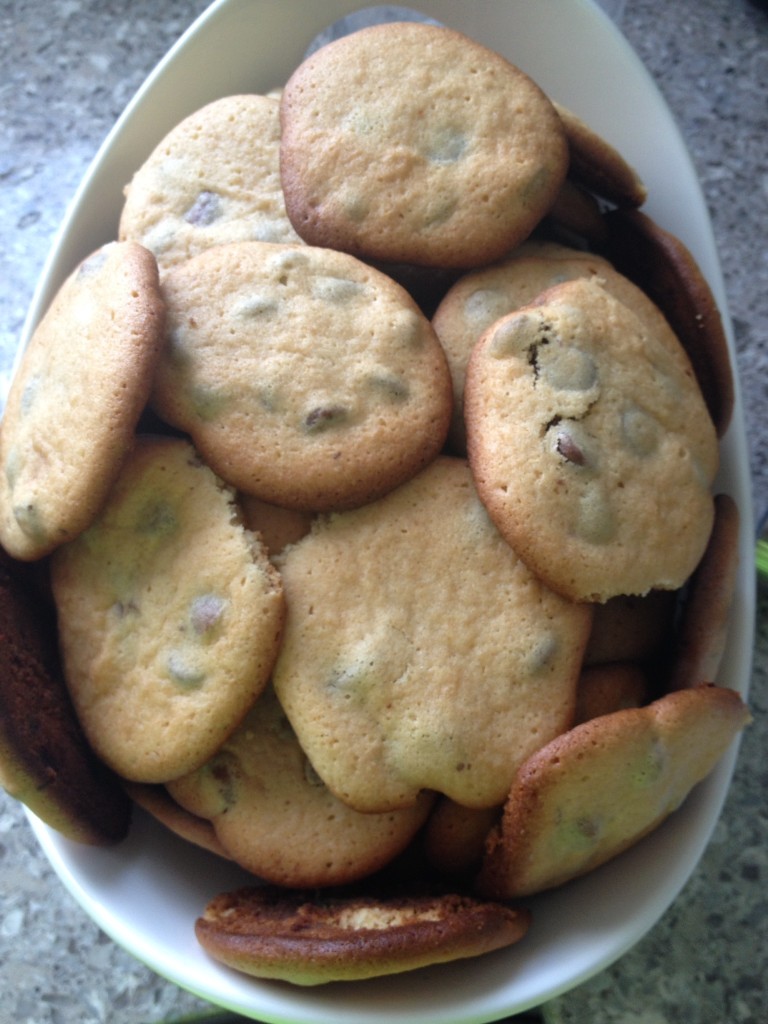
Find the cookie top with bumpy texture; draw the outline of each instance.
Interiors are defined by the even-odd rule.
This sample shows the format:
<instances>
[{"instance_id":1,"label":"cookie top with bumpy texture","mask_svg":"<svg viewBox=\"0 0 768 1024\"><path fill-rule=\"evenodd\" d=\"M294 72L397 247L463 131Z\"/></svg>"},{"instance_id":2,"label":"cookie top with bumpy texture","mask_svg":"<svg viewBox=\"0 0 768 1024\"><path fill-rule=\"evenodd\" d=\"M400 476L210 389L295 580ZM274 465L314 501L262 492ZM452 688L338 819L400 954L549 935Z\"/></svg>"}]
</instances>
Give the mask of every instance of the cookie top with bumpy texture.
<instances>
[{"instance_id":1,"label":"cookie top with bumpy texture","mask_svg":"<svg viewBox=\"0 0 768 1024\"><path fill-rule=\"evenodd\" d=\"M476 890L495 899L517 898L559 885L613 858L657 826L681 804L695 784L708 774L750 718L749 710L735 691L706 685L671 693L644 707L624 709L589 720L546 745L521 768L511 790L500 827L491 835Z\"/></svg>"},{"instance_id":2,"label":"cookie top with bumpy texture","mask_svg":"<svg viewBox=\"0 0 768 1024\"><path fill-rule=\"evenodd\" d=\"M442 267L478 266L500 257L530 234L556 196L568 167L568 149L561 121L549 99L529 77L498 54L455 31L434 25L402 23L368 27L324 46L303 62L286 83L281 102L281 172L287 212L298 233L311 244L334 247L376 260Z\"/></svg>"},{"instance_id":3,"label":"cookie top with bumpy texture","mask_svg":"<svg viewBox=\"0 0 768 1024\"><path fill-rule=\"evenodd\" d=\"M65 674L76 709L91 744L104 761L126 779L139 782L165 782L203 764L238 725L266 684L277 652L284 611L280 581L259 541L240 525L232 492L203 464L190 444L180 439L142 437L136 445L95 524L73 542L57 550L52 559L52 583L59 619Z\"/></svg>"},{"instance_id":4,"label":"cookie top with bumpy texture","mask_svg":"<svg viewBox=\"0 0 768 1024\"><path fill-rule=\"evenodd\" d=\"M434 799L425 793L413 807L380 814L363 814L344 804L327 789L310 765L271 687L260 697L239 728L201 769L167 784L171 795L189 811L211 821L220 844L237 863L266 881L285 886L308 888L347 884L381 869L406 847L425 820Z\"/></svg>"},{"instance_id":5,"label":"cookie top with bumpy texture","mask_svg":"<svg viewBox=\"0 0 768 1024\"><path fill-rule=\"evenodd\" d=\"M243 94L215 100L185 118L162 139L125 188L126 199L120 218L119 237L140 242L155 254L161 272L211 246L237 241L301 242L286 215L279 173L279 101L268 96Z\"/></svg>"},{"instance_id":6,"label":"cookie top with bumpy texture","mask_svg":"<svg viewBox=\"0 0 768 1024\"><path fill-rule=\"evenodd\" d=\"M376 503L315 521L310 534L284 552L279 561L289 608L284 639L273 677L276 692L315 770L338 797L361 811L383 811L412 804L422 789L434 789L467 806L488 807L503 802L517 763L571 723L581 657L591 624L592 607L567 602L547 589L526 568L491 523L475 491L467 464L463 460L440 457L412 480Z\"/></svg>"},{"instance_id":7,"label":"cookie top with bumpy texture","mask_svg":"<svg viewBox=\"0 0 768 1024\"><path fill-rule=\"evenodd\" d=\"M84 260L63 284L30 341L12 383L0 430L0 540L9 553L23 560L38 559L83 530L95 517L131 444L136 423L147 400L163 336L164 313L155 258L139 244L128 242L108 244Z\"/></svg>"},{"instance_id":8,"label":"cookie top with bumpy texture","mask_svg":"<svg viewBox=\"0 0 768 1024\"><path fill-rule=\"evenodd\" d=\"M224 479L242 491L284 508L326 510L364 504L412 476L439 452L446 436L451 409L450 381L443 351L428 321L405 291L388 277L346 254L313 247L251 242L215 247L166 273L163 290L168 307L168 338L156 375L153 403L161 418L189 432L206 462Z\"/></svg>"},{"instance_id":9,"label":"cookie top with bumpy texture","mask_svg":"<svg viewBox=\"0 0 768 1024\"><path fill-rule=\"evenodd\" d=\"M711 486L718 464L718 439L686 355L670 333L658 334L597 282L582 279L556 286L531 305L498 321L483 335L473 351L467 373L465 408L469 457L480 496L503 535L532 569L552 588L573 600L602 602L613 596L680 587L696 566L706 546L714 516Z\"/></svg>"}]
</instances>

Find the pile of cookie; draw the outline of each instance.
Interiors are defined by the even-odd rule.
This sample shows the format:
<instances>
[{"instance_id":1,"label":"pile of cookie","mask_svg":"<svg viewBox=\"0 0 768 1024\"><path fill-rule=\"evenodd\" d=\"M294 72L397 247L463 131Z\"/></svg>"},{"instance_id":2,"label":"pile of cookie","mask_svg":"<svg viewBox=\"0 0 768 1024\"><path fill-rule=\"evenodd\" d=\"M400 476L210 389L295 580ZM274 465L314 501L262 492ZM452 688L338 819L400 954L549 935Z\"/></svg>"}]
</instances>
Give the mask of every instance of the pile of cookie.
<instances>
[{"instance_id":1,"label":"pile of cookie","mask_svg":"<svg viewBox=\"0 0 768 1024\"><path fill-rule=\"evenodd\" d=\"M0 769L3 786L64 834L88 843L116 842L126 834L134 800L178 834L253 873L254 886L214 898L195 925L199 940L212 955L244 972L306 984L379 975L484 952L522 939L531 915L515 902L591 871L658 826L712 768L750 716L737 693L715 685L735 576L739 510L713 487L733 401L727 346L712 295L686 247L640 211L646 188L617 151L504 58L458 33L436 25L398 23L364 29L315 51L276 94L227 96L192 114L165 137L128 183L118 237L75 268L36 330L13 382L0 432L1 647Z\"/></svg>"}]
</instances>

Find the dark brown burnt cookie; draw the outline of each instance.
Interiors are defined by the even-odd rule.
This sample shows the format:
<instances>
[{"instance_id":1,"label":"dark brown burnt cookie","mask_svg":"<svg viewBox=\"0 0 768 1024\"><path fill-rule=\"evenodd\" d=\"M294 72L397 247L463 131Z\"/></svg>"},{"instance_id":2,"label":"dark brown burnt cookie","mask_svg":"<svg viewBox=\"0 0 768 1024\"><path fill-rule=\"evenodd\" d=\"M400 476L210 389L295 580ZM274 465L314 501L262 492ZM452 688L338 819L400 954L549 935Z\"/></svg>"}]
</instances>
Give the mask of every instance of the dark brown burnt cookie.
<instances>
[{"instance_id":1,"label":"dark brown burnt cookie","mask_svg":"<svg viewBox=\"0 0 768 1024\"><path fill-rule=\"evenodd\" d=\"M106 845L119 841L127 834L130 818L130 803L117 779L101 764L88 746L71 705L59 667L53 612L30 580L26 566L16 564L0 548L0 746L0 784L13 797L23 803L44 822L70 839L94 845Z\"/></svg>"}]
</instances>

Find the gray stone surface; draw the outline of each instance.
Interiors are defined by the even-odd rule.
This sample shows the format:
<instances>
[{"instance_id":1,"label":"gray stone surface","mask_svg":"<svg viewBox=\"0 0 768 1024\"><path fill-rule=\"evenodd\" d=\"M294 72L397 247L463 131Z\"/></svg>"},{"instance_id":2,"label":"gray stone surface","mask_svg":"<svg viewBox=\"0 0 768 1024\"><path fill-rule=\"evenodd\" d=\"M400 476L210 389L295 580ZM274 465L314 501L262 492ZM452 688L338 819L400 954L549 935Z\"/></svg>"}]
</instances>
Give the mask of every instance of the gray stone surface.
<instances>
[{"instance_id":1,"label":"gray stone surface","mask_svg":"<svg viewBox=\"0 0 768 1024\"><path fill-rule=\"evenodd\" d=\"M67 203L107 131L153 65L205 5L203 0L134 0L129 5L100 0L0 0L0 393L4 393L20 328L48 250ZM768 507L768 352L768 255L765 244L768 171L765 146L768 135L768 17L765 4L746 0L627 0L613 5L622 13L622 27L660 86L688 143L713 219L735 333L753 477L755 514ZM658 925L616 965L540 1010L547 1024L760 1024L768 1020L768 782L763 751L768 748L768 598L761 596L751 700L755 721L745 737L730 797L711 844L692 880ZM204 1011L205 1005L152 973L102 935L58 882L37 845L19 807L0 791L0 1024L141 1024Z\"/></svg>"}]
</instances>

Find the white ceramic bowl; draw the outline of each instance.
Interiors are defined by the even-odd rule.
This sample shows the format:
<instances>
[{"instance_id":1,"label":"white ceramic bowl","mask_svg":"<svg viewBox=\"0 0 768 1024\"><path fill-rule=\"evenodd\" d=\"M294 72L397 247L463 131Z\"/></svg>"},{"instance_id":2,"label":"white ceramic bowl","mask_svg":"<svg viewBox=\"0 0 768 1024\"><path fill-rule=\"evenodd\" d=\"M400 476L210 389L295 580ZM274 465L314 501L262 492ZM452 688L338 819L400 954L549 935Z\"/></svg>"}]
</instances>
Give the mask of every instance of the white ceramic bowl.
<instances>
[{"instance_id":1,"label":"white ceramic bowl","mask_svg":"<svg viewBox=\"0 0 768 1024\"><path fill-rule=\"evenodd\" d=\"M383 1024L400 1015L411 1023L485 1022L525 1010L573 987L615 961L654 925L688 880L712 833L730 781L737 745L662 828L616 860L584 878L531 901L535 923L525 940L515 947L477 959L379 980L306 990L247 978L214 963L197 945L192 924L211 895L246 881L242 872L173 838L140 813L128 841L110 851L70 843L30 816L37 837L63 883L108 935L160 974L209 1001L264 1021ZM640 61L606 16L589 0L551 0L468 3L463 0L421 0L419 10L494 47L533 76L548 93L586 119L637 167L649 187L648 213L683 240L696 257L720 305L730 337L723 284L709 219L690 159L668 109ZM204 103L227 93L268 90L284 81L317 31L362 4L353 0L328 0L310 5L300 0L218 0L186 33L147 80L105 142L77 192L45 268L25 326L24 343L61 282L79 260L116 235L123 186L169 128ZM743 516L742 565L720 682L747 695L754 614L751 505L741 405L738 392L733 423L722 444L722 471L716 486L735 497Z\"/></svg>"}]
</instances>

